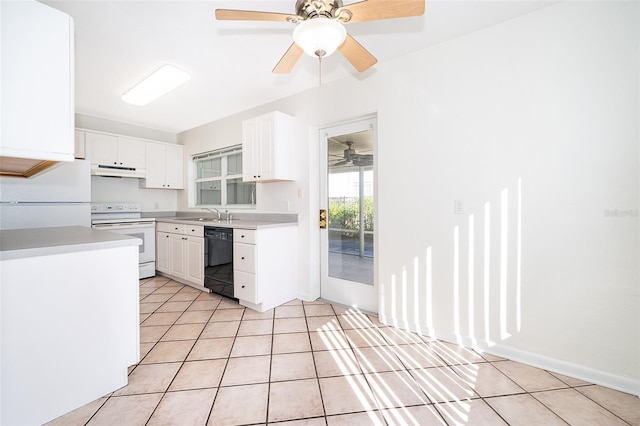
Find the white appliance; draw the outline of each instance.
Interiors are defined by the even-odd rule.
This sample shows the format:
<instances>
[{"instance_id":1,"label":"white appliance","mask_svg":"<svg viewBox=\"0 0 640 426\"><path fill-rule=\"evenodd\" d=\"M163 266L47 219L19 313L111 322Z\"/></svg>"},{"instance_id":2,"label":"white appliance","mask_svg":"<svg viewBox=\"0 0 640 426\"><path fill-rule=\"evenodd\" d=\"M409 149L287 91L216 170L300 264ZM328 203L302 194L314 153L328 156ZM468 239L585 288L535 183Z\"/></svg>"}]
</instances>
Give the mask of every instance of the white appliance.
<instances>
[{"instance_id":1,"label":"white appliance","mask_svg":"<svg viewBox=\"0 0 640 426\"><path fill-rule=\"evenodd\" d=\"M139 279L150 277L155 275L155 218L141 218L141 205L130 203L95 203L91 205L91 223L93 228L126 235L141 239L143 243L139 246Z\"/></svg>"},{"instance_id":2,"label":"white appliance","mask_svg":"<svg viewBox=\"0 0 640 426\"><path fill-rule=\"evenodd\" d=\"M73 162L63 163L44 173L29 179L12 177L0 177L0 229L11 229L65 226L91 226L90 210L91 194L91 179L90 162L86 160L74 160Z\"/></svg>"}]
</instances>

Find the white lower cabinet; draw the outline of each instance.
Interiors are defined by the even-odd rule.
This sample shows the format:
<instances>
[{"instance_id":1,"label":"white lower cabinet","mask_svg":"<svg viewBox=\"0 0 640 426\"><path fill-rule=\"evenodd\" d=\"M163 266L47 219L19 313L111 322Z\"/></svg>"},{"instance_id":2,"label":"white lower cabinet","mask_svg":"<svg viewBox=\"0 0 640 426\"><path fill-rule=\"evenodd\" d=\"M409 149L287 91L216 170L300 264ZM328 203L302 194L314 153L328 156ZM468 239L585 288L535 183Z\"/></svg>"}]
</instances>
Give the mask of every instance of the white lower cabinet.
<instances>
[{"instance_id":1,"label":"white lower cabinet","mask_svg":"<svg viewBox=\"0 0 640 426\"><path fill-rule=\"evenodd\" d=\"M295 260L297 251L297 228L293 226L265 228L256 230L234 229L234 251L233 255L234 269L234 296L239 300L240 304L260 312L268 310L294 299L297 293L296 288L297 265Z\"/></svg>"},{"instance_id":2,"label":"white lower cabinet","mask_svg":"<svg viewBox=\"0 0 640 426\"><path fill-rule=\"evenodd\" d=\"M157 222L156 249L156 270L178 281L204 289L204 226Z\"/></svg>"}]
</instances>

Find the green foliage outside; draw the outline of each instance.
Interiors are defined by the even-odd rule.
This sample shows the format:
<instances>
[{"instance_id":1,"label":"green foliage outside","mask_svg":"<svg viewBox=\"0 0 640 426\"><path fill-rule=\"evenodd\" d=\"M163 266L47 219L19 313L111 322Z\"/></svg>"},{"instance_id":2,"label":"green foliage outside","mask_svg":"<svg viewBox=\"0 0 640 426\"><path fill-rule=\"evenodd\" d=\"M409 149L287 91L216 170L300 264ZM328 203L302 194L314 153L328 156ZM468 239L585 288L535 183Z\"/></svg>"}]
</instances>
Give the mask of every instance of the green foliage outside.
<instances>
[{"instance_id":1,"label":"green foliage outside","mask_svg":"<svg viewBox=\"0 0 640 426\"><path fill-rule=\"evenodd\" d=\"M330 228L337 228L358 231L360 227L359 218L359 199L356 197L340 197L338 198L330 198L328 207L329 225ZM364 197L364 231L373 231L374 227L374 210L373 197Z\"/></svg>"}]
</instances>

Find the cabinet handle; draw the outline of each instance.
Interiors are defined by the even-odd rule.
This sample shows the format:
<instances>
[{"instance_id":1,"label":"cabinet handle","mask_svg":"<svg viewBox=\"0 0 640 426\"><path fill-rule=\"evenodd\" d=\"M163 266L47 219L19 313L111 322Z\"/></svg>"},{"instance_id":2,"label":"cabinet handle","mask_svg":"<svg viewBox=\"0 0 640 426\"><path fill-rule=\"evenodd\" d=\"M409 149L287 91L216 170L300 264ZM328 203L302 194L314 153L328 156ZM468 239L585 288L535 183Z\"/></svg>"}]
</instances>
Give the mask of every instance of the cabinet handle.
<instances>
[{"instance_id":1,"label":"cabinet handle","mask_svg":"<svg viewBox=\"0 0 640 426\"><path fill-rule=\"evenodd\" d=\"M245 288L245 285L242 285L241 288Z\"/></svg>"},{"instance_id":2,"label":"cabinet handle","mask_svg":"<svg viewBox=\"0 0 640 426\"><path fill-rule=\"evenodd\" d=\"M241 235L241 238L245 238L245 236L243 235Z\"/></svg>"},{"instance_id":3,"label":"cabinet handle","mask_svg":"<svg viewBox=\"0 0 640 426\"><path fill-rule=\"evenodd\" d=\"M242 260L246 259L244 258L246 257L241 257Z\"/></svg>"}]
</instances>

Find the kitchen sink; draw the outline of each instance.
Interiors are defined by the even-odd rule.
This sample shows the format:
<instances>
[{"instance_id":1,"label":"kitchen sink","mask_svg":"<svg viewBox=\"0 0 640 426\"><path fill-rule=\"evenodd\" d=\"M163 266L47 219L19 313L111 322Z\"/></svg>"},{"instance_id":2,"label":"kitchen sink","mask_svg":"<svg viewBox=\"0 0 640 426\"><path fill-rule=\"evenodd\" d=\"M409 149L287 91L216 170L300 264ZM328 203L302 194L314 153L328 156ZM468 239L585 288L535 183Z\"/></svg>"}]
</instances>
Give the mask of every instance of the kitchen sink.
<instances>
[{"instance_id":1,"label":"kitchen sink","mask_svg":"<svg viewBox=\"0 0 640 426\"><path fill-rule=\"evenodd\" d=\"M197 217L195 218L176 218L177 220L192 221L212 222L220 222L220 220L216 218L202 217Z\"/></svg>"}]
</instances>

